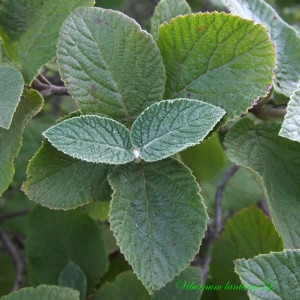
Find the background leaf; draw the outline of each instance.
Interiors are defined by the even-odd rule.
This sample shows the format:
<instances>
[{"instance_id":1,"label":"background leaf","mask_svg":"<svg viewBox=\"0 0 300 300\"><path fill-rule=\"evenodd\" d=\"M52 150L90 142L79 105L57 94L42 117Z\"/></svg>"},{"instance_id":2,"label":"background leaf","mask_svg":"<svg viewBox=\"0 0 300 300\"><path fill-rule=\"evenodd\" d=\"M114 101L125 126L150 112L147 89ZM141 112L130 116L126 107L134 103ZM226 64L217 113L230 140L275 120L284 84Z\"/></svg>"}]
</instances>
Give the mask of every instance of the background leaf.
<instances>
[{"instance_id":1,"label":"background leaf","mask_svg":"<svg viewBox=\"0 0 300 300\"><path fill-rule=\"evenodd\" d=\"M87 279L84 273L79 266L78 266L72 262L69 262L63 270L61 271L59 276L58 281L59 286L64 287L69 287L80 292L80 300L84 300L86 299Z\"/></svg>"},{"instance_id":2,"label":"background leaf","mask_svg":"<svg viewBox=\"0 0 300 300\"><path fill-rule=\"evenodd\" d=\"M21 289L8 295L9 296L5 296L0 300L42 300L40 299L47 300L54 300L52 299L61 300L79 300L79 292L71 289L70 288L54 286L46 285L41 285L36 288L29 287Z\"/></svg>"},{"instance_id":3,"label":"background leaf","mask_svg":"<svg viewBox=\"0 0 300 300\"><path fill-rule=\"evenodd\" d=\"M125 126L111 119L104 118L94 115L84 116L76 117L62 121L62 122L46 130L43 134L51 143L55 147L59 150L71 156L85 161L92 162L101 163L120 164L128 162L134 159L129 132Z\"/></svg>"},{"instance_id":4,"label":"background leaf","mask_svg":"<svg viewBox=\"0 0 300 300\"><path fill-rule=\"evenodd\" d=\"M163 24L159 30L158 45L161 51L166 69L167 79L164 98L192 98L201 100L223 108L231 118L245 112L253 105L253 100L266 95L268 84L272 84L273 70L275 62L275 53L265 27L229 14L213 12L215 13L199 13L191 15L181 16L173 20L168 24Z\"/></svg>"},{"instance_id":5,"label":"background leaf","mask_svg":"<svg viewBox=\"0 0 300 300\"><path fill-rule=\"evenodd\" d=\"M23 0L4 0L0 12L0 34L3 40L4 47L9 57L15 62L19 64L25 81L28 85L37 74L40 68L46 63L54 58L60 28L64 20L73 9L78 6L90 6L94 4L94 0L71 0L67 1L55 0L49 1L33 0L29 1Z\"/></svg>"},{"instance_id":6,"label":"background leaf","mask_svg":"<svg viewBox=\"0 0 300 300\"><path fill-rule=\"evenodd\" d=\"M205 138L205 137L220 120L225 113L224 110L209 104L195 100L183 99L161 101L152 105L148 108L137 118L132 127L131 136L132 143L138 150L142 158L147 161L154 161L162 159L172 155L190 146L197 144Z\"/></svg>"},{"instance_id":7,"label":"background leaf","mask_svg":"<svg viewBox=\"0 0 300 300\"><path fill-rule=\"evenodd\" d=\"M117 167L108 178L114 190L110 213L111 228L116 236L117 242L126 259L132 266L134 271L146 287L150 293L162 287L187 266L199 249L200 243L206 228L207 215L199 193L199 187L188 169L177 161L171 158L153 163L131 163Z\"/></svg>"},{"instance_id":8,"label":"background leaf","mask_svg":"<svg viewBox=\"0 0 300 300\"><path fill-rule=\"evenodd\" d=\"M261 253L268 253L271 251L283 251L283 246L282 241L275 229L273 224L270 219L266 216L256 207L252 207L243 210L235 215L227 222L219 240L216 241L213 246L211 255L212 259L210 266L210 274L212 275L214 284L223 286L218 292L222 300L223 299L247 299L246 290L233 290L233 286L240 286L240 281L238 277L234 272L234 265L233 260L239 258L249 258Z\"/></svg>"},{"instance_id":9,"label":"background leaf","mask_svg":"<svg viewBox=\"0 0 300 300\"><path fill-rule=\"evenodd\" d=\"M30 91L25 91L15 113L11 124L9 130L0 128L0 147L1 151L0 164L0 169L1 173L0 180L0 196L6 190L13 178L14 172L13 160L19 152L21 146L22 134L25 126L34 115L38 113L41 109L43 104L43 99L37 91L33 90L28 90Z\"/></svg>"},{"instance_id":10,"label":"background leaf","mask_svg":"<svg viewBox=\"0 0 300 300\"><path fill-rule=\"evenodd\" d=\"M256 22L264 24L269 30L272 41L275 45L276 53L275 86L274 84L275 90L289 97L296 90L300 77L300 37L298 37L295 29L284 22L276 12L269 4L262 0L226 0L229 7L232 12L238 14L244 18L252 19Z\"/></svg>"},{"instance_id":11,"label":"background leaf","mask_svg":"<svg viewBox=\"0 0 300 300\"><path fill-rule=\"evenodd\" d=\"M111 189L108 184L106 177L110 167L104 164L97 164L85 162L71 157L57 150L49 142L44 141L43 145L31 161L28 167L27 174L28 176L22 187L28 197L32 200L44 206L54 209L71 209L96 200L106 200L110 198Z\"/></svg>"},{"instance_id":12,"label":"background leaf","mask_svg":"<svg viewBox=\"0 0 300 300\"><path fill-rule=\"evenodd\" d=\"M36 206L29 215L25 245L26 252L30 267L30 276L31 280L34 285L43 283L48 284L57 284L60 272L65 267L67 263L71 261L78 265L83 271L87 277L88 287L90 288L99 281L100 277L105 273L108 267L107 250L101 233L98 224L80 209L69 211L60 211L50 210L40 206Z\"/></svg>"},{"instance_id":13,"label":"background leaf","mask_svg":"<svg viewBox=\"0 0 300 300\"><path fill-rule=\"evenodd\" d=\"M300 256L300 250L286 250L279 253L273 253L265 255L259 255L250 260L241 259L235 261L235 270L240 277L243 284L246 285L256 286L260 288L248 290L250 299L263 299L267 300L272 299L276 300L297 298L300 292L299 276Z\"/></svg>"},{"instance_id":14,"label":"background leaf","mask_svg":"<svg viewBox=\"0 0 300 300\"><path fill-rule=\"evenodd\" d=\"M229 159L235 163L244 166L253 170L264 185L266 197L273 221L284 242L285 248L299 248L300 244L300 226L298 212L300 208L299 203L300 187L297 181L299 177L300 163L300 144L278 136L281 123L269 122L256 125L249 118L244 118L232 126L232 128L226 136L225 145Z\"/></svg>"},{"instance_id":15,"label":"background leaf","mask_svg":"<svg viewBox=\"0 0 300 300\"><path fill-rule=\"evenodd\" d=\"M58 61L61 75L70 92L77 101L83 114L96 114L114 119L130 127L135 118L148 106L157 101L161 100L164 91L165 79L165 72L160 52L150 34L141 30L140 26L133 20L119 12L97 8L81 8L75 10L64 23L58 44Z\"/></svg>"},{"instance_id":16,"label":"background leaf","mask_svg":"<svg viewBox=\"0 0 300 300\"><path fill-rule=\"evenodd\" d=\"M158 38L158 30L159 26L165 22L168 22L173 18L179 15L182 15L191 13L191 9L188 3L184 0L179 0L175 1L171 0L162 0L156 5L154 13L151 19L151 28L150 32L155 40L156 39Z\"/></svg>"},{"instance_id":17,"label":"background leaf","mask_svg":"<svg viewBox=\"0 0 300 300\"><path fill-rule=\"evenodd\" d=\"M0 68L0 94L1 92L0 101L1 106L0 115L0 127L4 128L9 129L12 119L14 113L21 98L20 98L23 90L24 82L21 73L13 67L5 66Z\"/></svg>"},{"instance_id":18,"label":"background leaf","mask_svg":"<svg viewBox=\"0 0 300 300\"><path fill-rule=\"evenodd\" d=\"M280 136L285 137L291 140L300 142L300 85L298 88L291 97L287 107L287 112L284 119L282 126L279 133Z\"/></svg>"}]
</instances>

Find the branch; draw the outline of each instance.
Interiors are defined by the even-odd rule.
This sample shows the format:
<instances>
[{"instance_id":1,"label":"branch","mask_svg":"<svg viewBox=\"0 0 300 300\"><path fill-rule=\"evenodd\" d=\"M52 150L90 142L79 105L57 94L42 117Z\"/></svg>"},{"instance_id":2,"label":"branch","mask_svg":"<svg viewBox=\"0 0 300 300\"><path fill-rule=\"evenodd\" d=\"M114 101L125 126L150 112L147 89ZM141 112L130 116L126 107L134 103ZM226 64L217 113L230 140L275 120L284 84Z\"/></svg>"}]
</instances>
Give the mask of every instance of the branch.
<instances>
[{"instance_id":1,"label":"branch","mask_svg":"<svg viewBox=\"0 0 300 300\"><path fill-rule=\"evenodd\" d=\"M284 117L286 113L286 109L284 108L272 108L267 106L261 107L255 107L255 106L248 111L250 112L257 116L262 116L275 117L284 118Z\"/></svg>"},{"instance_id":2,"label":"branch","mask_svg":"<svg viewBox=\"0 0 300 300\"><path fill-rule=\"evenodd\" d=\"M39 91L43 97L49 96L52 95L69 95L69 93L67 87L63 86L58 86L51 84L41 73L38 77L33 80L31 87Z\"/></svg>"},{"instance_id":3,"label":"branch","mask_svg":"<svg viewBox=\"0 0 300 300\"><path fill-rule=\"evenodd\" d=\"M23 268L23 263L15 247L8 237L4 230L0 226L0 237L3 242L4 245L7 249L9 253L12 258L13 262L15 266L16 274L12 289L12 291L16 291L20 288L22 281L22 277L24 266Z\"/></svg>"},{"instance_id":4,"label":"branch","mask_svg":"<svg viewBox=\"0 0 300 300\"><path fill-rule=\"evenodd\" d=\"M13 212L0 215L0 222L6 219L12 218L25 215L29 213L29 210L20 210L22 211L17 211Z\"/></svg>"}]
</instances>

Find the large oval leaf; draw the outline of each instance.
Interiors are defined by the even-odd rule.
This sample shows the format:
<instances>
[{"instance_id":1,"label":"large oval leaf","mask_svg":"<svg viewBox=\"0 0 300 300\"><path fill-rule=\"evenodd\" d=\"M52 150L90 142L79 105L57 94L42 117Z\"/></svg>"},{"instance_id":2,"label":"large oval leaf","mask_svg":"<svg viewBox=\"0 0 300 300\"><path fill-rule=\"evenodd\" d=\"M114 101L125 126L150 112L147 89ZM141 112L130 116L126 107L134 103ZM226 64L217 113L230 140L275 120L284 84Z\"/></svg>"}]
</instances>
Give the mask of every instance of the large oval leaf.
<instances>
[{"instance_id":1,"label":"large oval leaf","mask_svg":"<svg viewBox=\"0 0 300 300\"><path fill-rule=\"evenodd\" d=\"M151 293L156 289L160 289L176 275L187 266L199 249L201 240L206 229L207 215L199 192L199 188L190 171L176 160L170 158L154 163L131 163L117 167L108 178L114 190L110 213L111 226L121 250L137 275Z\"/></svg>"},{"instance_id":2,"label":"large oval leaf","mask_svg":"<svg viewBox=\"0 0 300 300\"><path fill-rule=\"evenodd\" d=\"M112 118L120 122L130 126L134 120L145 108L153 103L162 99L165 82L165 71L159 50L149 33L142 30L136 22L120 12L98 8L81 8L75 10L66 21L62 28L57 50L58 61L61 75L70 92L78 102L83 114L96 114Z\"/></svg>"},{"instance_id":3,"label":"large oval leaf","mask_svg":"<svg viewBox=\"0 0 300 300\"><path fill-rule=\"evenodd\" d=\"M188 147L196 144L203 140L206 136L213 128L226 112L222 109L207 103L194 100L182 99L161 101L152 105L148 108L137 118L132 127L131 137L133 145L137 148L142 158L147 161L154 161L162 159L172 155Z\"/></svg>"},{"instance_id":4,"label":"large oval leaf","mask_svg":"<svg viewBox=\"0 0 300 300\"><path fill-rule=\"evenodd\" d=\"M255 25L252 21L245 20L237 16L223 13L198 13L175 18L168 24L163 24L159 30L159 37L157 42L162 54L166 69L167 78L165 98L193 98L208 102L225 109L230 118L247 111L253 104L253 100L266 95L268 84L272 84L273 72L275 65L275 55L274 48L270 40L265 27L259 24Z\"/></svg>"}]
</instances>

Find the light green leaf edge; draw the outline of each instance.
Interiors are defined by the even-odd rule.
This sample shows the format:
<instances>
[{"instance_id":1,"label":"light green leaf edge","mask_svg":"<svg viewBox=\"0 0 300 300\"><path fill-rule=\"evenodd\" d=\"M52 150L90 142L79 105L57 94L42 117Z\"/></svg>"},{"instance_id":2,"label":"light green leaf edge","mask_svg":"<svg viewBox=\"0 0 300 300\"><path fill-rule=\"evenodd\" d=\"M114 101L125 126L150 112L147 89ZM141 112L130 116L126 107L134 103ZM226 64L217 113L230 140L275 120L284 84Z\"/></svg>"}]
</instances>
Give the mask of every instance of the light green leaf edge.
<instances>
[{"instance_id":1,"label":"light green leaf edge","mask_svg":"<svg viewBox=\"0 0 300 300\"><path fill-rule=\"evenodd\" d=\"M274 43L276 51L275 88L276 91L290 97L295 90L300 79L300 38L297 34L296 30L283 21L273 8L269 4L262 0L226 0L226 2L231 11L245 18L254 20L256 22L261 23L267 27L273 43Z\"/></svg>"},{"instance_id":2,"label":"light green leaf edge","mask_svg":"<svg viewBox=\"0 0 300 300\"><path fill-rule=\"evenodd\" d=\"M22 75L18 70L12 67L8 66L0 67L0 108L1 106L0 113L0 127L7 129L9 129L14 114L21 97L23 89L24 83ZM1 47L0 50L1 53Z\"/></svg>"},{"instance_id":3,"label":"light green leaf edge","mask_svg":"<svg viewBox=\"0 0 300 300\"><path fill-rule=\"evenodd\" d=\"M300 142L300 85L299 85L297 90L292 95L287 107L287 112L284 118L284 120L281 128L279 132L279 135L294 141ZM300 60L299 63L300 65Z\"/></svg>"},{"instance_id":4,"label":"light green leaf edge","mask_svg":"<svg viewBox=\"0 0 300 300\"><path fill-rule=\"evenodd\" d=\"M47 300L79 300L79 292L75 290L65 287L60 287L52 285L41 285L35 288L31 287L29 287L23 288L8 295L1 298L1 300L42 300L40 299Z\"/></svg>"},{"instance_id":5,"label":"light green leaf edge","mask_svg":"<svg viewBox=\"0 0 300 300\"><path fill-rule=\"evenodd\" d=\"M134 160L134 155L132 149L129 130L123 125L113 120L95 115L83 115L78 117L74 117L63 121L58 124L51 127L42 134L50 141L50 143L59 150L73 157L89 162L115 164L122 164Z\"/></svg>"},{"instance_id":6,"label":"light green leaf edge","mask_svg":"<svg viewBox=\"0 0 300 300\"><path fill-rule=\"evenodd\" d=\"M162 0L156 5L154 13L151 19L151 27L150 32L155 40L156 39L158 38L158 34L159 26L165 22L169 22L172 18L176 17L179 15L183 15L191 13L191 9L189 5L186 1L187 0Z\"/></svg>"},{"instance_id":7,"label":"light green leaf edge","mask_svg":"<svg viewBox=\"0 0 300 300\"><path fill-rule=\"evenodd\" d=\"M17 156L20 150L22 141L22 136L24 128L31 118L35 115L42 109L43 103L43 99L41 95L36 91L31 89L28 91L26 90L23 95L14 115L9 130L0 128L0 147L1 151L0 164L0 169L1 173L0 180L0 196L7 189L9 185L12 180L15 171L13 163L14 158Z\"/></svg>"},{"instance_id":8,"label":"light green leaf edge","mask_svg":"<svg viewBox=\"0 0 300 300\"><path fill-rule=\"evenodd\" d=\"M156 103L147 108L134 122L131 131L131 140L133 145L139 153L137 154L146 161L155 161L163 159L176 153L190 146L195 145L202 141L226 113L225 110L210 104L196 100L186 99L177 99L173 100L165 100Z\"/></svg>"},{"instance_id":9,"label":"light green leaf edge","mask_svg":"<svg viewBox=\"0 0 300 300\"><path fill-rule=\"evenodd\" d=\"M73 158L59 151L55 148L46 140L44 140L42 146L30 161L27 170L27 176L26 181L22 184L22 189L31 200L42 205L52 209L73 209L91 202L91 201L106 200L110 198L110 189L106 177L111 167L109 165L90 163Z\"/></svg>"},{"instance_id":10,"label":"light green leaf edge","mask_svg":"<svg viewBox=\"0 0 300 300\"><path fill-rule=\"evenodd\" d=\"M164 65L158 47L150 34L143 30L137 22L120 12L96 7L92 8L81 8L75 9L62 26L57 48L58 63L61 76L73 97L77 102L82 114L94 114L113 119L125 125L129 128L137 116L148 106L162 99L166 80Z\"/></svg>"},{"instance_id":11,"label":"light green leaf edge","mask_svg":"<svg viewBox=\"0 0 300 300\"><path fill-rule=\"evenodd\" d=\"M261 299L268 300L297 299L300 294L300 250L286 250L282 252L273 252L269 254L258 255L253 258L248 260L242 259L236 260L234 261L235 267L235 271L239 276L244 286L249 287L248 294L251 300L256 300Z\"/></svg>"},{"instance_id":12,"label":"light green leaf edge","mask_svg":"<svg viewBox=\"0 0 300 300\"><path fill-rule=\"evenodd\" d=\"M232 118L246 112L256 98L267 96L267 86L273 83L273 70L275 66L275 52L265 27L259 23L254 26L254 22L230 14L213 12L215 13L199 13L182 16L172 19L170 23L161 25L159 29L159 37L157 41L165 64L167 77L165 98L187 98L196 99L213 104L226 110L228 117Z\"/></svg>"},{"instance_id":13,"label":"light green leaf edge","mask_svg":"<svg viewBox=\"0 0 300 300\"><path fill-rule=\"evenodd\" d=\"M248 118L244 118L234 124L226 136L224 145L229 159L236 164L241 165L253 171L255 177L264 190L273 221L276 228L283 240L285 248L300 248L300 224L298 212L300 208L299 201L300 187L297 181L300 173L300 144L296 142L278 136L279 129L282 124L275 122L268 122L255 125L254 121Z\"/></svg>"},{"instance_id":14,"label":"light green leaf edge","mask_svg":"<svg viewBox=\"0 0 300 300\"><path fill-rule=\"evenodd\" d=\"M2 4L0 16L0 34L3 40L3 45L9 57L20 65L21 72L26 83L30 84L42 66L55 57L56 46L59 35L59 31L64 20L75 7L80 6L91 6L95 4L94 0L70 0L66 1L58 0L47 1L33 0L29 1L21 0L4 0Z\"/></svg>"},{"instance_id":15,"label":"light green leaf edge","mask_svg":"<svg viewBox=\"0 0 300 300\"><path fill-rule=\"evenodd\" d=\"M122 253L132 266L134 272L150 293L163 287L184 269L198 251L206 229L207 215L200 193L200 189L190 170L175 159L169 158L158 162L136 164L132 163L116 167L108 178L114 192L112 198L110 212L110 224ZM173 205L169 206L165 198L158 199L158 194L166 198ZM188 225L184 226L185 221Z\"/></svg>"}]
</instances>

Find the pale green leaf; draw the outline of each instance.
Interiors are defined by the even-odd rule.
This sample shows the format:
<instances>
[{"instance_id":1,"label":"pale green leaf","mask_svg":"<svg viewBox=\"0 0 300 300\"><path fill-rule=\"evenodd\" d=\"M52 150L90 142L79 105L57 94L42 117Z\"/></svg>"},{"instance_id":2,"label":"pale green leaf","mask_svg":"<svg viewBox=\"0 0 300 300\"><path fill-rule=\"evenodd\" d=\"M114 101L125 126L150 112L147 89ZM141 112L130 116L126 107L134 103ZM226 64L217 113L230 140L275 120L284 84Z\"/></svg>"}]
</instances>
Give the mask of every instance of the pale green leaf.
<instances>
[{"instance_id":1,"label":"pale green leaf","mask_svg":"<svg viewBox=\"0 0 300 300\"><path fill-rule=\"evenodd\" d=\"M44 206L54 209L71 209L85 204L95 200L105 200L110 198L110 188L106 178L107 174L110 169L109 165L91 163L79 160L71 157L59 151L48 142L44 141L43 145L30 162L27 171L27 178L22 187L27 196L32 200Z\"/></svg>"},{"instance_id":2,"label":"pale green leaf","mask_svg":"<svg viewBox=\"0 0 300 300\"><path fill-rule=\"evenodd\" d=\"M216 12L212 13L199 13L183 16L174 19L168 24L163 24L159 30L159 37L157 42L162 54L166 69L167 79L166 85L165 98L192 98L208 102L225 109L229 118L239 115L252 106L253 100L266 95L268 85L272 83L275 60L274 48L270 40L265 27L259 24L255 25L252 21L245 20L239 17L228 14Z\"/></svg>"},{"instance_id":3,"label":"pale green leaf","mask_svg":"<svg viewBox=\"0 0 300 300\"><path fill-rule=\"evenodd\" d=\"M247 300L246 290L242 289L237 289L233 290L233 286L240 286L240 281L238 277L234 272L234 260L238 258L250 258L261 253L268 253L271 251L283 251L283 246L282 241L275 229L274 225L269 218L265 215L256 207L251 207L239 212L229 219L221 235L221 238L214 243L211 254L212 260L210 266L210 273L213 278L214 284L223 287L217 292L222 299L243 299Z\"/></svg>"},{"instance_id":4,"label":"pale green leaf","mask_svg":"<svg viewBox=\"0 0 300 300\"><path fill-rule=\"evenodd\" d=\"M238 14L244 18L251 19L258 23L261 23L267 27L273 43L274 43L276 51L275 88L277 91L288 96L292 95L300 79L300 37L298 37L295 29L284 22L276 12L269 4L262 0L226 0L232 12Z\"/></svg>"},{"instance_id":5,"label":"pale green leaf","mask_svg":"<svg viewBox=\"0 0 300 300\"><path fill-rule=\"evenodd\" d=\"M287 112L284 119L282 126L279 133L280 136L285 137L291 140L300 142L300 85L298 88L291 97L287 107Z\"/></svg>"},{"instance_id":6,"label":"pale green leaf","mask_svg":"<svg viewBox=\"0 0 300 300\"><path fill-rule=\"evenodd\" d=\"M169 158L158 162L138 164L134 163L118 166L108 178L114 190L110 213L110 220L111 226L121 250L137 275L150 293L162 287L176 276L182 270L186 268L187 264L191 261L198 250L206 228L207 216L199 191L199 187L191 173L186 167L173 159Z\"/></svg>"},{"instance_id":7,"label":"pale green leaf","mask_svg":"<svg viewBox=\"0 0 300 300\"><path fill-rule=\"evenodd\" d=\"M226 136L225 145L229 159L235 163L251 169L264 184L266 197L271 214L277 230L283 239L285 248L300 248L300 221L298 213L300 209L299 197L300 193L299 177L300 175L300 144L278 136L281 123L269 122L256 125L248 118L244 118L232 126L231 130Z\"/></svg>"},{"instance_id":8,"label":"pale green leaf","mask_svg":"<svg viewBox=\"0 0 300 300\"><path fill-rule=\"evenodd\" d=\"M43 99L37 91L33 90L28 90L30 91L25 91L14 115L9 130L0 128L0 170L1 174L0 179L0 196L6 190L13 178L14 172L13 160L19 152L21 146L22 134L25 126L34 115L38 113L41 109L43 104Z\"/></svg>"},{"instance_id":9,"label":"pale green leaf","mask_svg":"<svg viewBox=\"0 0 300 300\"><path fill-rule=\"evenodd\" d=\"M29 287L23 288L19 290L1 298L1 300L42 300L40 299L47 300L79 300L79 292L69 288L64 287L60 287L53 285L41 285L35 288L31 287Z\"/></svg>"},{"instance_id":10,"label":"pale green leaf","mask_svg":"<svg viewBox=\"0 0 300 300\"><path fill-rule=\"evenodd\" d=\"M158 102L152 105L143 112L136 120L133 124L131 134L132 143L137 149L141 157L147 161L154 161L162 159L172 155L190 146L197 144L204 139L207 135L220 120L225 113L223 109L214 106L210 104L195 100L183 99L177 99L173 100L167 100Z\"/></svg>"},{"instance_id":11,"label":"pale green leaf","mask_svg":"<svg viewBox=\"0 0 300 300\"><path fill-rule=\"evenodd\" d=\"M60 273L67 263L71 261L80 267L87 277L88 288L90 288L99 281L102 275L106 272L108 267L107 250L98 224L80 209L65 211L50 210L40 206L36 206L29 215L27 227L27 233L25 243L25 247L30 269L30 279L34 285L42 283L49 284L57 284Z\"/></svg>"},{"instance_id":12,"label":"pale green leaf","mask_svg":"<svg viewBox=\"0 0 300 300\"><path fill-rule=\"evenodd\" d=\"M75 10L64 23L58 43L58 61L61 75L70 92L77 101L83 114L96 114L114 119L130 127L137 116L147 107L153 103L162 99L165 83L165 72L163 62L158 48L151 35L141 29L136 22L120 12L98 8L81 8Z\"/></svg>"},{"instance_id":13,"label":"pale green leaf","mask_svg":"<svg viewBox=\"0 0 300 300\"><path fill-rule=\"evenodd\" d=\"M180 300L184 299L193 300L199 300L204 289L205 289L205 285L202 284L202 273L199 267L189 266L178 275L170 282L164 287L158 291L154 292L152 299L155 300Z\"/></svg>"},{"instance_id":14,"label":"pale green leaf","mask_svg":"<svg viewBox=\"0 0 300 300\"><path fill-rule=\"evenodd\" d=\"M125 271L118 275L112 283L104 285L102 287L96 294L94 300L124 300L124 298L128 299L149 300L151 299L151 297L141 282L132 271Z\"/></svg>"},{"instance_id":15,"label":"pale green leaf","mask_svg":"<svg viewBox=\"0 0 300 300\"><path fill-rule=\"evenodd\" d=\"M84 273L79 266L75 264L72 262L68 262L68 263L65 267L60 273L58 280L58 282L59 286L63 287L67 287L71 288L80 292L80 300L85 300L86 298L87 283L87 279Z\"/></svg>"},{"instance_id":16,"label":"pale green leaf","mask_svg":"<svg viewBox=\"0 0 300 300\"><path fill-rule=\"evenodd\" d=\"M250 260L240 259L235 261L235 271L239 276L244 286L248 287L248 295L251 300L281 300L298 299L300 294L300 250L284 250L286 251L263 255L259 255Z\"/></svg>"},{"instance_id":17,"label":"pale green leaf","mask_svg":"<svg viewBox=\"0 0 300 300\"><path fill-rule=\"evenodd\" d=\"M186 1L187 0L176 0L178 1L170 0L161 0L156 7L153 15L151 19L151 28L150 32L155 39L159 38L158 37L158 30L159 26L165 22L169 22L172 18L179 16L177 15L182 15L191 13L191 9L189 5Z\"/></svg>"},{"instance_id":18,"label":"pale green leaf","mask_svg":"<svg viewBox=\"0 0 300 300\"><path fill-rule=\"evenodd\" d=\"M73 157L89 162L116 164L121 164L134 160L134 155L132 150L132 146L128 129L123 125L113 120L93 115L85 115L65 120L58 124L46 130L43 134L51 143L55 147L59 150Z\"/></svg>"},{"instance_id":19,"label":"pale green leaf","mask_svg":"<svg viewBox=\"0 0 300 300\"><path fill-rule=\"evenodd\" d=\"M28 85L38 73L39 69L46 63L55 57L56 46L59 35L59 31L63 22L72 10L78 6L90 6L94 4L94 0L70 0L66 1L56 0L49 1L35 0L30 1L22 0L4 0L0 12L0 34L3 40L4 47L8 55L11 59L19 64L25 81Z\"/></svg>"},{"instance_id":20,"label":"pale green leaf","mask_svg":"<svg viewBox=\"0 0 300 300\"><path fill-rule=\"evenodd\" d=\"M5 66L0 68L0 108L1 106L0 113L0 127L4 128L9 129L14 113L20 100L23 89L24 83L21 73L13 67Z\"/></svg>"}]
</instances>

